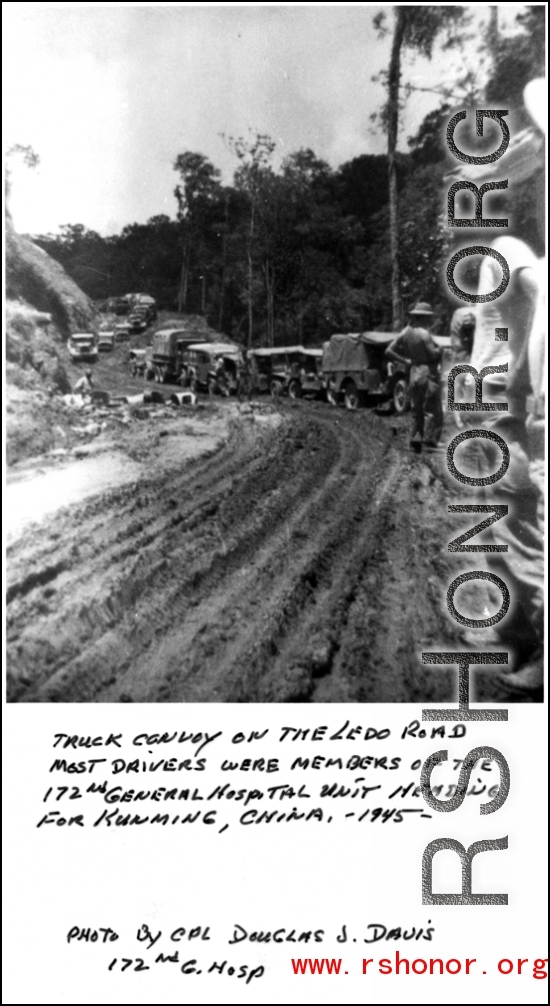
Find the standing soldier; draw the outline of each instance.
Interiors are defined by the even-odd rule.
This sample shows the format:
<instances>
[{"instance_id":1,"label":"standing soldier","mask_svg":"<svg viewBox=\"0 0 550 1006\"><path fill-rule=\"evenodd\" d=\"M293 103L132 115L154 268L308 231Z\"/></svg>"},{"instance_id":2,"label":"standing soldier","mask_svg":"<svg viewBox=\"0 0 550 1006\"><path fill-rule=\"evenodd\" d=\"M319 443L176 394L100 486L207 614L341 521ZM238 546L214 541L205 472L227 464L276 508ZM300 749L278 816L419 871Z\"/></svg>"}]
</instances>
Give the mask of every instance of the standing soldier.
<instances>
[{"instance_id":1,"label":"standing soldier","mask_svg":"<svg viewBox=\"0 0 550 1006\"><path fill-rule=\"evenodd\" d=\"M238 368L237 394L240 399L245 398L250 401L252 394L252 385L253 381L249 357L245 350L242 361Z\"/></svg>"},{"instance_id":2,"label":"standing soldier","mask_svg":"<svg viewBox=\"0 0 550 1006\"><path fill-rule=\"evenodd\" d=\"M430 447L436 447L440 439L443 422L440 388L439 366L442 352L429 333L429 327L433 322L433 311L428 303L419 301L409 312L411 322L393 341L386 350L386 355L392 360L410 368L410 396L412 415L412 425L410 435L411 446L417 453L421 452L423 443Z\"/></svg>"}]
</instances>

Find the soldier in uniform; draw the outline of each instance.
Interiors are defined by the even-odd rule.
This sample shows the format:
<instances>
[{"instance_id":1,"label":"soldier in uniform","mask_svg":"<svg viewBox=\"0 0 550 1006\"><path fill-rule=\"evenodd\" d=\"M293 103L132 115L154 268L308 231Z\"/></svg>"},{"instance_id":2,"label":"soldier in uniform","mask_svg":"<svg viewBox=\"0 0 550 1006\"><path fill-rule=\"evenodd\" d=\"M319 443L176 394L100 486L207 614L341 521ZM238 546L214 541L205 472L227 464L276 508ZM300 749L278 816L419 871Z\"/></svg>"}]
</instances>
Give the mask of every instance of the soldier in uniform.
<instances>
[{"instance_id":1,"label":"soldier in uniform","mask_svg":"<svg viewBox=\"0 0 550 1006\"><path fill-rule=\"evenodd\" d=\"M386 351L386 355L392 360L410 368L410 399L412 415L412 425L410 433L411 447L419 454L423 445L433 447L437 446L441 435L443 416L441 403L439 366L441 358L441 351L430 335L429 328L433 321L433 311L428 303L419 301L409 312L410 324L391 342Z\"/></svg>"}]
</instances>

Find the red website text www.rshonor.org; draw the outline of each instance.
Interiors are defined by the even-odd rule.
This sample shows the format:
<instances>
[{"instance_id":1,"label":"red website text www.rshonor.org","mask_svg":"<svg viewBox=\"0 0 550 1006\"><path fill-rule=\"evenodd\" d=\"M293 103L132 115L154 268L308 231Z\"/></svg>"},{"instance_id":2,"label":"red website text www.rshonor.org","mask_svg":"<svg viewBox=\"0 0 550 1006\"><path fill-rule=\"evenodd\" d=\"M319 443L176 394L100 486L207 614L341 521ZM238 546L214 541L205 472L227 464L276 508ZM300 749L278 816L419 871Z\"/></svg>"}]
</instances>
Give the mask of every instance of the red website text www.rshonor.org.
<instances>
[{"instance_id":1,"label":"red website text www.rshonor.org","mask_svg":"<svg viewBox=\"0 0 550 1006\"><path fill-rule=\"evenodd\" d=\"M488 974L476 958L467 958L463 961L453 958L445 960L440 958L417 958L412 961L396 952L393 959L385 958L375 961L371 959L362 959L362 973L366 975L377 970L381 975L400 974L431 975ZM534 959L532 963L527 959L512 959L504 958L491 968L493 972L497 970L501 975L515 974L531 976L536 979L547 979L547 959ZM290 959L294 975L315 974L348 974L349 970L343 970L343 959Z\"/></svg>"}]
</instances>

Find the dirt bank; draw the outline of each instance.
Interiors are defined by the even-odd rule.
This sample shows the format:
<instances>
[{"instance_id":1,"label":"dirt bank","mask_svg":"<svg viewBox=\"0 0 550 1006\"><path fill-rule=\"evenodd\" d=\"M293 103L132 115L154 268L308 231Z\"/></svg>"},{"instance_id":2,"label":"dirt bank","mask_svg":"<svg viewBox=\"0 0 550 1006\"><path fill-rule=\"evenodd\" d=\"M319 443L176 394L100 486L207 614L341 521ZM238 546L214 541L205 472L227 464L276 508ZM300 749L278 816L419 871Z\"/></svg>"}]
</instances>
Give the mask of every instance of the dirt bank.
<instances>
[{"instance_id":1,"label":"dirt bank","mask_svg":"<svg viewBox=\"0 0 550 1006\"><path fill-rule=\"evenodd\" d=\"M441 457L409 455L406 434L408 419L382 416L366 409L352 415L319 403L281 403L258 412L245 405L235 421L235 406L220 407L229 434L209 428L214 440L192 457L172 435L159 451L132 435L134 469L92 495L86 494L45 522L15 536L8 550L8 698L15 701L322 701L443 701L455 699L456 672L421 665L418 655L422 649L457 649L465 646L461 628L448 616L445 605L446 587L464 566L463 557L448 554L446 545L458 532L448 515L449 487L440 479ZM479 699L497 700L506 698L491 674L480 675ZM141 436L159 436L157 429Z\"/></svg>"}]
</instances>

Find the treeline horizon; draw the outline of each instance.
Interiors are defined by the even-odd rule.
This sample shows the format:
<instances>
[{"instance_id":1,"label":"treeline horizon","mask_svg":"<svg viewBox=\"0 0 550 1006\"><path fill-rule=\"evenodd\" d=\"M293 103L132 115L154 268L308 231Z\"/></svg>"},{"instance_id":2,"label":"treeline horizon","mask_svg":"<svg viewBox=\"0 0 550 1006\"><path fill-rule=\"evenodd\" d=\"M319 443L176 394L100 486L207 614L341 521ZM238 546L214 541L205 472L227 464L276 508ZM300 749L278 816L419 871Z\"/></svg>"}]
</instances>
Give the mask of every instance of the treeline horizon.
<instances>
[{"instance_id":1,"label":"treeline horizon","mask_svg":"<svg viewBox=\"0 0 550 1006\"><path fill-rule=\"evenodd\" d=\"M32 240L58 261L91 299L99 302L134 291L154 296L160 309L203 315L212 327L240 341L259 345L321 342L336 331L391 329L392 317L390 248L388 234L388 156L363 154L334 170L307 148L287 157L277 172L270 166L270 139L262 134L243 144L243 161L236 170L233 185L220 185L218 169L201 154L188 152L177 157L179 183L175 189L177 220L160 213L143 224L127 224L120 233L105 237L81 224L64 224L59 235L35 235ZM400 260L404 310L422 296L445 312L447 296L439 274L444 255L445 234L437 222L444 210L443 167L437 172L431 143L398 157L401 235Z\"/></svg>"},{"instance_id":2,"label":"treeline horizon","mask_svg":"<svg viewBox=\"0 0 550 1006\"><path fill-rule=\"evenodd\" d=\"M334 169L308 148L289 155L276 170L272 162L276 143L267 135L250 131L247 138L224 137L237 160L232 185L223 185L219 169L200 152L186 151L174 156L176 220L159 213L143 224L129 224L118 234L104 237L80 223L63 225L60 235L36 235L31 239L59 262L88 296L97 302L136 291L154 296L160 309L202 315L212 327L245 345L318 345L337 331L391 330L417 299L428 301L436 313L440 332L446 327L453 310L442 270L458 233L447 227L445 171L456 164L445 146L445 128L456 107L443 98L439 107L428 114L408 144L409 153L392 152L391 167L388 155L362 154ZM494 107L498 95L508 94L520 126L529 124L521 102L525 82L544 73L544 8L528 7L516 16L517 35L500 35L494 16L484 46L492 67L481 91L468 82L469 103L483 101ZM514 211L526 234L536 234L535 210L528 183L514 186ZM439 8L421 8L412 25L418 35L419 27L443 16ZM390 218L388 178L393 171L392 206L397 202L397 234ZM472 259L469 278L475 283L476 262ZM462 202L463 215L468 215L468 202ZM460 37L458 28L453 28L455 44ZM413 31L411 45L419 44ZM396 274L399 278L396 305Z\"/></svg>"}]
</instances>

